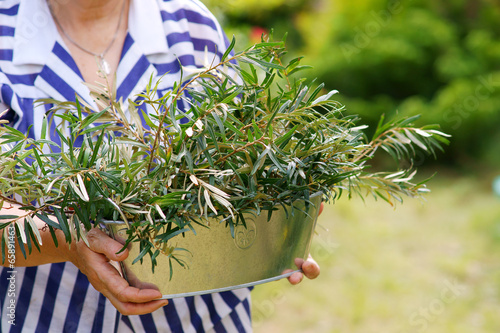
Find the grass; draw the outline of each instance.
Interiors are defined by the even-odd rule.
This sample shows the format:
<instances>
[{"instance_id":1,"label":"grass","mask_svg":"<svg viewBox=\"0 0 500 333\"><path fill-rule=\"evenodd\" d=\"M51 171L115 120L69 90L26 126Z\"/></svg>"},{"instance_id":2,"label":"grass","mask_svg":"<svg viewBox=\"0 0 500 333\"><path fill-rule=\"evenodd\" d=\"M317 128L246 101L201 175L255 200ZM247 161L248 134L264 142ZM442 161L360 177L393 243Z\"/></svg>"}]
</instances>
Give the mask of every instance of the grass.
<instances>
[{"instance_id":1,"label":"grass","mask_svg":"<svg viewBox=\"0 0 500 333\"><path fill-rule=\"evenodd\" d=\"M342 199L333 205L328 205L319 220L318 234L314 240L311 252L322 268L321 276L315 281L304 281L298 286L290 286L285 280L256 287L252 307L255 332L291 332L412 333L416 332L443 333L498 332L500 325L500 198L493 196L489 180L439 177L428 185L433 191L426 196L426 202L410 199L394 208L383 202Z\"/></svg>"}]
</instances>

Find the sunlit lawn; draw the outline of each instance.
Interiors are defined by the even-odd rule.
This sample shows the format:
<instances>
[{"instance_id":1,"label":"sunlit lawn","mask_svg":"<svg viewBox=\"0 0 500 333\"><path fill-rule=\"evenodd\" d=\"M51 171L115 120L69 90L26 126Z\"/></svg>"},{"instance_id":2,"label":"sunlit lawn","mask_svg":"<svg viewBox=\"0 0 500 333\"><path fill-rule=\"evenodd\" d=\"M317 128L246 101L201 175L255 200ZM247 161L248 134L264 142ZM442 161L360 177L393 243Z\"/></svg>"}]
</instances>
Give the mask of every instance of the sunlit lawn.
<instances>
[{"instance_id":1,"label":"sunlit lawn","mask_svg":"<svg viewBox=\"0 0 500 333\"><path fill-rule=\"evenodd\" d=\"M439 177L428 185L433 189L424 202L408 198L395 209L380 201L342 200L325 208L311 252L323 269L320 277L314 281L304 281L301 285L293 287L282 281L256 287L253 298L254 332L290 332L405 333L416 332L443 333L462 332L467 333L500 332L500 198L492 196L489 179L479 180Z\"/></svg>"}]
</instances>

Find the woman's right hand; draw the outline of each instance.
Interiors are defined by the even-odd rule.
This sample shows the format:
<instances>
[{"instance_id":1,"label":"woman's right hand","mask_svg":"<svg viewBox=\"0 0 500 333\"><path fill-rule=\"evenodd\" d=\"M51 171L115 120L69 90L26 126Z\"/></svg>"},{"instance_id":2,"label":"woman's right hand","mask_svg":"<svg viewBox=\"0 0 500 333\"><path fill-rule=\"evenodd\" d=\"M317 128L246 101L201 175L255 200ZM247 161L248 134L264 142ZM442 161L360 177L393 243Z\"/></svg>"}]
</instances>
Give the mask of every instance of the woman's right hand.
<instances>
[{"instance_id":1,"label":"woman's right hand","mask_svg":"<svg viewBox=\"0 0 500 333\"><path fill-rule=\"evenodd\" d=\"M94 288L108 298L118 311L124 315L134 315L150 313L169 303L167 300L157 300L163 296L160 291L153 289L140 289L135 287L129 286L128 282L124 279L110 261L122 261L128 257L128 249L116 254L124 246L99 229L91 229L87 235L89 246L82 241L72 244L69 252L68 250L68 259L84 273Z\"/></svg>"},{"instance_id":2,"label":"woman's right hand","mask_svg":"<svg viewBox=\"0 0 500 333\"><path fill-rule=\"evenodd\" d=\"M110 300L120 313L127 315L150 313L167 304L168 300L157 300L163 296L158 290L150 288L144 283L141 288L129 286L128 282L122 277L116 268L112 265L111 261L121 261L127 258L128 250L118 253L123 245L98 229L91 229L87 235L89 246L82 241L74 242L69 246L62 231L57 229L55 233L60 247L56 247L46 224L37 218L33 219L38 226L42 241L41 251L34 250L31 254L24 258L16 241L15 266L32 266L69 261L79 268L82 273L86 275L92 286ZM0 210L0 214L23 216L27 213L15 205L6 204ZM7 228L0 230L0 238L2 237ZM7 266L9 264L6 260L3 265Z\"/></svg>"}]
</instances>

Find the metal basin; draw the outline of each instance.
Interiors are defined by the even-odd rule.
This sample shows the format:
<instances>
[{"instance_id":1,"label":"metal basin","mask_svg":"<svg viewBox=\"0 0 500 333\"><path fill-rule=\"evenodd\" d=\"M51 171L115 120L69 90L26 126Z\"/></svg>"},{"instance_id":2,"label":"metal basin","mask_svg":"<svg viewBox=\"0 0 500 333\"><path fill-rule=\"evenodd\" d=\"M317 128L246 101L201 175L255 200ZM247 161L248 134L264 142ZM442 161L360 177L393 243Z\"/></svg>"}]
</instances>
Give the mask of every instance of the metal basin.
<instances>
[{"instance_id":1,"label":"metal basin","mask_svg":"<svg viewBox=\"0 0 500 333\"><path fill-rule=\"evenodd\" d=\"M291 207L287 207L288 217L282 206L273 213L271 221L267 222L267 210L257 217L249 214L246 218L247 228L242 225L235 227L235 238L232 237L229 228L215 220L210 222L210 228L197 228L197 234L187 233L185 237L174 237L171 246L186 248L191 252L183 257L189 264L188 270L173 262L173 277L169 281L170 271L168 258L157 258L158 264L153 275L150 260L146 255L142 263L131 264L139 253L139 245L134 242L129 249L130 253L127 259L120 264L124 276L131 285L141 288L155 288L163 294L163 298L185 297L246 287L279 279L290 275L293 271L297 271L296 259L306 259L309 253L309 249L321 201L321 194L310 197L314 205L308 205L307 210L304 201L295 201L293 212ZM114 222L106 226L115 239L126 238L124 225Z\"/></svg>"}]
</instances>

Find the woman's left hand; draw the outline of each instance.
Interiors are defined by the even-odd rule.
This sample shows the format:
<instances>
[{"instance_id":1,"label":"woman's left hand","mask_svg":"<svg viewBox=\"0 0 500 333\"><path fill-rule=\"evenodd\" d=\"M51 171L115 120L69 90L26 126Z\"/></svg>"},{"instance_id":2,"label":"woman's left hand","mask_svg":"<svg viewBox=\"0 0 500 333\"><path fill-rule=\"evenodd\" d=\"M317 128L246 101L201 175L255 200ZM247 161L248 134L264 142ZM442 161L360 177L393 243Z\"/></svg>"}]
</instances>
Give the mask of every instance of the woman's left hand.
<instances>
[{"instance_id":1,"label":"woman's left hand","mask_svg":"<svg viewBox=\"0 0 500 333\"><path fill-rule=\"evenodd\" d=\"M295 263L298 269L302 269L302 272L296 272L292 274L292 275L288 277L289 282L293 285L295 285L301 282L305 276L310 279L314 279L318 277L320 273L320 267L312 257L309 253L308 259L306 260L299 258L295 259ZM323 213L322 212L324 207L324 203L322 202L319 209L319 214Z\"/></svg>"},{"instance_id":2,"label":"woman's left hand","mask_svg":"<svg viewBox=\"0 0 500 333\"><path fill-rule=\"evenodd\" d=\"M320 268L319 266L309 254L308 260L305 260L298 258L294 261L298 268L302 270L302 272L296 272L291 275L288 279L292 285L296 285L302 281L304 276L310 279L314 279L319 276L320 272Z\"/></svg>"}]
</instances>

